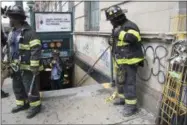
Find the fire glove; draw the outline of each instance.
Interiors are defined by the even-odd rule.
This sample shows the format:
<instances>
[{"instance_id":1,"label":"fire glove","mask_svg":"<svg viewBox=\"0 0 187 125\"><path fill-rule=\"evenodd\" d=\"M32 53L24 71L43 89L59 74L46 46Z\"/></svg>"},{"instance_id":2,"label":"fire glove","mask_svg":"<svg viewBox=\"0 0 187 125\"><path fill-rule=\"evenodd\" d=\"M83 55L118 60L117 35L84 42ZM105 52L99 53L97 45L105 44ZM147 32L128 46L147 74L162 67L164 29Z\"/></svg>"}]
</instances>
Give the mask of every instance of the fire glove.
<instances>
[{"instance_id":1,"label":"fire glove","mask_svg":"<svg viewBox=\"0 0 187 125\"><path fill-rule=\"evenodd\" d=\"M113 36L109 36L111 37L108 39L108 43L111 47L112 46L114 41Z\"/></svg>"},{"instance_id":2,"label":"fire glove","mask_svg":"<svg viewBox=\"0 0 187 125\"><path fill-rule=\"evenodd\" d=\"M38 75L39 73L39 68L37 67L33 67L32 66L31 71L34 75Z\"/></svg>"},{"instance_id":3,"label":"fire glove","mask_svg":"<svg viewBox=\"0 0 187 125\"><path fill-rule=\"evenodd\" d=\"M111 35L115 38L118 38L119 34L121 30L121 27L119 26L115 28L113 34Z\"/></svg>"}]
</instances>

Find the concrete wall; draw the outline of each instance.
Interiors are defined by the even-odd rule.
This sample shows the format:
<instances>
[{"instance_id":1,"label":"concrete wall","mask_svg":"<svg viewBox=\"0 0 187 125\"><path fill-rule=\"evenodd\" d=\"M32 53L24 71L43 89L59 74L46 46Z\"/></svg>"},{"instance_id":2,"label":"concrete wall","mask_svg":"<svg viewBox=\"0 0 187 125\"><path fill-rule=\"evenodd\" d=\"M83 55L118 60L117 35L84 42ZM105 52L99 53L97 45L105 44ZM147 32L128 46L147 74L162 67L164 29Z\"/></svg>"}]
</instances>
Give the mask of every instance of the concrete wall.
<instances>
[{"instance_id":1,"label":"concrete wall","mask_svg":"<svg viewBox=\"0 0 187 125\"><path fill-rule=\"evenodd\" d=\"M120 5L121 8L127 9L128 12L126 14L129 19L137 23L142 32L169 32L170 30L170 17L176 13L177 13L178 10L177 9L178 5L177 2L130 2ZM109 22L106 22L105 18L104 11L101 11L101 23L100 23L102 27L101 26L101 31L110 31L112 27L109 24ZM102 6L107 2L101 2L100 5L100 6L102 10ZM104 27L103 25L108 25Z\"/></svg>"},{"instance_id":2,"label":"concrete wall","mask_svg":"<svg viewBox=\"0 0 187 125\"><path fill-rule=\"evenodd\" d=\"M74 17L75 15L74 19L75 17L75 24L74 28L75 26L75 31L84 31L84 2L76 2L73 4L78 6L75 7L75 12Z\"/></svg>"},{"instance_id":3,"label":"concrete wall","mask_svg":"<svg viewBox=\"0 0 187 125\"><path fill-rule=\"evenodd\" d=\"M86 73L86 72L77 65L75 65L74 70L74 80L73 80L75 85L77 85L77 84L83 77ZM81 84L81 86L84 86L96 84L98 83L92 78L88 75L87 75Z\"/></svg>"},{"instance_id":4,"label":"concrete wall","mask_svg":"<svg viewBox=\"0 0 187 125\"><path fill-rule=\"evenodd\" d=\"M105 37L91 36L75 36L74 39L77 51L76 53L78 57L82 60L83 60L89 64L89 65L93 65L95 62L101 55L106 49L108 47L107 40ZM110 68L111 63L110 60L110 49L108 49L106 53L103 56L98 62L95 67L96 69L100 71L107 76L109 76L111 75L110 72L111 69Z\"/></svg>"},{"instance_id":5,"label":"concrete wall","mask_svg":"<svg viewBox=\"0 0 187 125\"><path fill-rule=\"evenodd\" d=\"M179 2L127 2L120 4L122 2L100 2L100 32L107 32L105 33L111 32L112 27L110 23L106 21L104 11L105 8L115 4L117 4L124 9L127 9L128 12L126 13L127 17L138 25L142 33L153 33L167 33L173 31L173 26L172 17L177 15L179 12ZM138 87L137 86L138 95L140 99L140 104L145 107L151 112L156 113L157 110L156 105L158 102L163 85L166 78L167 60L170 53L171 43L169 44L164 41L143 41L145 51L145 55L146 59L144 67L140 68L139 69L137 77L137 81ZM89 64L92 65L103 51L107 48L107 36L93 35L91 31L89 36L89 31L86 31L87 35L81 34L83 35L74 35L74 44L77 49L77 57L85 61ZM75 32L84 32L84 2L75 2L76 7L75 8ZM96 65L96 69L97 69L105 75L110 76L111 67L110 66L111 63L110 58L110 51L108 51L104 58Z\"/></svg>"},{"instance_id":6,"label":"concrete wall","mask_svg":"<svg viewBox=\"0 0 187 125\"><path fill-rule=\"evenodd\" d=\"M141 32L169 32L170 30L171 17L175 16L178 14L179 10L178 8L179 6L178 2L126 2L128 3L120 4L119 6L124 9L127 9L128 12L126 14L129 19L137 23L141 30ZM75 31L84 31L84 2L75 2L75 5L78 4L75 8ZM106 21L106 18L104 13L104 9L112 5L122 3L120 2L100 2L100 6L99 6L101 10L100 13L101 13L100 18L100 31L109 32L111 31L112 27L108 21Z\"/></svg>"}]
</instances>

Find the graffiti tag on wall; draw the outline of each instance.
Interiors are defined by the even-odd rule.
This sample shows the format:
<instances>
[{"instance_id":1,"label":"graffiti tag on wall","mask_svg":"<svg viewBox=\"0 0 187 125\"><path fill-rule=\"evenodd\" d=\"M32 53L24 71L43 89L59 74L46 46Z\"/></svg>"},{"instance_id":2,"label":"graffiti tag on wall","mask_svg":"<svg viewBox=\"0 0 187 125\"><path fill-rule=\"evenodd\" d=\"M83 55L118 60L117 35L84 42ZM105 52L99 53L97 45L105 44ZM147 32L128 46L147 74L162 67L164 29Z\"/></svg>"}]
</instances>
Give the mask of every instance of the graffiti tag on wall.
<instances>
[{"instance_id":1,"label":"graffiti tag on wall","mask_svg":"<svg viewBox=\"0 0 187 125\"><path fill-rule=\"evenodd\" d=\"M144 49L144 54L145 58L144 63L144 67L140 68L140 70L139 71L144 71L146 75L140 75L140 73L138 72L138 75L140 79L144 81L148 81L150 80L152 76L156 77L158 82L161 84L165 83L166 77L166 76L164 71L166 67L164 65L165 62L164 61L168 55L168 51L167 48L161 45L159 45L154 48L153 46L148 46L145 48ZM158 53L160 52L160 51L163 53L159 55ZM149 55L151 55L151 57L149 56L148 58L148 53L149 51ZM162 51L161 50L162 50L164 51Z\"/></svg>"},{"instance_id":2,"label":"graffiti tag on wall","mask_svg":"<svg viewBox=\"0 0 187 125\"><path fill-rule=\"evenodd\" d=\"M89 54L90 53L89 50L90 47L88 43L87 43L83 46L83 50L84 52Z\"/></svg>"},{"instance_id":3,"label":"graffiti tag on wall","mask_svg":"<svg viewBox=\"0 0 187 125\"><path fill-rule=\"evenodd\" d=\"M82 60L88 62L89 65L93 65L96 60L97 62L97 60L107 48L108 47L108 43L106 42L106 38L92 37L79 37L81 36L77 37L75 44L78 46L79 46L78 51L79 52L81 53L80 58L84 59ZM109 50L107 51L106 51L98 62L95 66L94 68L98 69L99 70L105 74L108 74L106 75L110 76L110 70L111 70L110 66L111 62L110 55L110 50Z\"/></svg>"},{"instance_id":4,"label":"graffiti tag on wall","mask_svg":"<svg viewBox=\"0 0 187 125\"><path fill-rule=\"evenodd\" d=\"M101 59L106 67L109 68L110 66L110 62L108 61L110 57L109 58L109 53L107 51L101 58ZM100 53L103 53L105 50L104 49L100 49Z\"/></svg>"}]
</instances>

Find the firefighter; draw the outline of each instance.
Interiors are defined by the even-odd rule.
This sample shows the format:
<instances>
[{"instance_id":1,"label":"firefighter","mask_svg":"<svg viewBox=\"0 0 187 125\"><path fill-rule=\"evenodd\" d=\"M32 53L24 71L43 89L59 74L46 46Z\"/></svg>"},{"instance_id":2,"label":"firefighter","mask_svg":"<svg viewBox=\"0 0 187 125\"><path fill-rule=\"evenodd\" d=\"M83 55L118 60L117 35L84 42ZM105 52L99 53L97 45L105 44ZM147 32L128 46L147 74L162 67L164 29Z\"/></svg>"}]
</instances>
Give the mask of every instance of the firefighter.
<instances>
[{"instance_id":1,"label":"firefighter","mask_svg":"<svg viewBox=\"0 0 187 125\"><path fill-rule=\"evenodd\" d=\"M28 109L28 111L27 118L31 118L35 116L36 114L40 112L41 108L41 103L39 91L38 87L39 81L39 71L43 70L43 68L41 64L40 65L41 47L41 42L36 35L29 25L25 20L26 20L26 16L24 11L22 7L15 5L7 10L6 13L10 20L10 25L12 29L9 34L7 42L8 44L8 58L13 71L13 74L11 74L13 81L13 89L16 99L16 105L17 106L12 109L12 113L16 113L23 110ZM31 88L32 91L31 96L29 93ZM34 82L33 87L32 89L31 86L32 82L33 84Z\"/></svg>"},{"instance_id":2,"label":"firefighter","mask_svg":"<svg viewBox=\"0 0 187 125\"><path fill-rule=\"evenodd\" d=\"M124 93L124 100L123 98L119 98L113 103L116 105L124 105L124 110L123 115L125 116L129 116L134 114L138 111L137 108L136 84L136 75L138 66L143 66L143 62L144 58L141 44L141 40L140 31L136 24L126 18L126 16L123 12L121 8L118 6L113 6L108 8L105 12L107 20L109 20L113 26L112 34L110 39L109 40L109 44L112 45L113 49L114 49L113 53L115 62L117 65L117 81L118 93L120 94Z\"/></svg>"}]
</instances>

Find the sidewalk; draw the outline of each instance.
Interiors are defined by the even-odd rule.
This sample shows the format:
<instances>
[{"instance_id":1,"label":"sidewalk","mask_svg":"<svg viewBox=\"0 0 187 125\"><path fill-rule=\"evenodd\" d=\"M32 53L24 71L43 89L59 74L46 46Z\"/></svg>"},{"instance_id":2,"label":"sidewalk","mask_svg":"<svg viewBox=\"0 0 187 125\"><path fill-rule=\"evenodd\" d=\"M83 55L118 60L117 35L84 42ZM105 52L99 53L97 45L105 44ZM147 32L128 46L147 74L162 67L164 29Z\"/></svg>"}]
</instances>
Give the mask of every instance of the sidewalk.
<instances>
[{"instance_id":1,"label":"sidewalk","mask_svg":"<svg viewBox=\"0 0 187 125\"><path fill-rule=\"evenodd\" d=\"M1 100L2 102L2 124L154 124L154 116L150 113L146 112L144 109L140 109L140 112L133 116L129 117L123 117L122 113L123 107L118 106L114 106L110 103L105 103L105 98L111 94L110 90L106 89L101 85L99 84L81 87L56 91L44 92L43 95L43 103L42 112L35 117L31 119L26 119L26 111L24 111L14 114L9 113L14 105L15 107L15 101L11 86L10 80L5 81L9 83L5 83L4 89L10 93L10 97Z\"/></svg>"}]
</instances>

